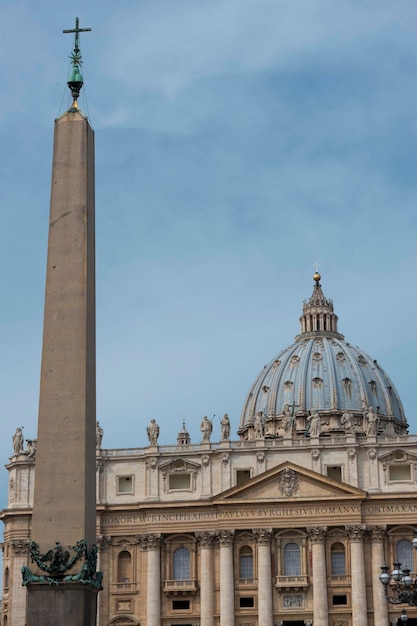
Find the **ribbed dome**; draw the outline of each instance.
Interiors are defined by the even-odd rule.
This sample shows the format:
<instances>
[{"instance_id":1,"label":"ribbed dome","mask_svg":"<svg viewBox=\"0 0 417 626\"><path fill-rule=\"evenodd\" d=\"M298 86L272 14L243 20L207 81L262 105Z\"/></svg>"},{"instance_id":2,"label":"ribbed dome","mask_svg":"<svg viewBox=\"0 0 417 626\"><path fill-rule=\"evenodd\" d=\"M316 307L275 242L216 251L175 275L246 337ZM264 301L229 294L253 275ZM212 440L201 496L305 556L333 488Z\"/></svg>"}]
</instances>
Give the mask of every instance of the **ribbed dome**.
<instances>
[{"instance_id":1,"label":"ribbed dome","mask_svg":"<svg viewBox=\"0 0 417 626\"><path fill-rule=\"evenodd\" d=\"M406 434L407 424L400 398L391 380L377 362L359 348L351 346L337 330L338 319L333 310L333 301L324 297L320 283L320 276L317 272L314 277L315 283L311 298L303 303L303 312L300 318L301 334L296 337L294 344L280 352L259 374L248 395L243 408L238 434L244 439L258 438L260 428L263 436L274 438L291 434L304 435L308 429L308 415L318 411L321 421L319 430L321 435L331 435L346 431L352 434L372 434L368 427L368 416L370 409L377 417L375 430L380 434Z\"/></svg>"}]
</instances>

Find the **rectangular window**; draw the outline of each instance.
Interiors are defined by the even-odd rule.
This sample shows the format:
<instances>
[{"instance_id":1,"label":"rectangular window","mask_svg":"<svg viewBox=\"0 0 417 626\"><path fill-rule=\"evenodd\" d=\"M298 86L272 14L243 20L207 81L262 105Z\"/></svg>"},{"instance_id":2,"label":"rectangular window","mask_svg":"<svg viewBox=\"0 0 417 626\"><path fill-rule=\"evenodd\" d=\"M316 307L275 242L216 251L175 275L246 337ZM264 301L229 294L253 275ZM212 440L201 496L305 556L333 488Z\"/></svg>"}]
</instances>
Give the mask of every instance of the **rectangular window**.
<instances>
[{"instance_id":1,"label":"rectangular window","mask_svg":"<svg viewBox=\"0 0 417 626\"><path fill-rule=\"evenodd\" d=\"M120 476L118 477L117 478L117 494L133 494L133 476Z\"/></svg>"},{"instance_id":2,"label":"rectangular window","mask_svg":"<svg viewBox=\"0 0 417 626\"><path fill-rule=\"evenodd\" d=\"M250 472L249 468L244 470L237 470L236 475L236 482L237 486L240 486L246 483L250 480Z\"/></svg>"},{"instance_id":3,"label":"rectangular window","mask_svg":"<svg viewBox=\"0 0 417 626\"><path fill-rule=\"evenodd\" d=\"M389 467L389 481L411 481L411 465L393 465Z\"/></svg>"},{"instance_id":4,"label":"rectangular window","mask_svg":"<svg viewBox=\"0 0 417 626\"><path fill-rule=\"evenodd\" d=\"M172 604L172 609L174 610L178 610L182 611L191 609L190 608L190 601L188 600L174 600Z\"/></svg>"},{"instance_id":5,"label":"rectangular window","mask_svg":"<svg viewBox=\"0 0 417 626\"><path fill-rule=\"evenodd\" d=\"M169 490L189 490L191 485L191 474L170 474L169 477Z\"/></svg>"},{"instance_id":6,"label":"rectangular window","mask_svg":"<svg viewBox=\"0 0 417 626\"><path fill-rule=\"evenodd\" d=\"M342 467L340 466L327 466L327 476L332 479L341 482L342 480Z\"/></svg>"},{"instance_id":7,"label":"rectangular window","mask_svg":"<svg viewBox=\"0 0 417 626\"><path fill-rule=\"evenodd\" d=\"M333 595L332 600L333 607L334 606L347 605L347 597L344 593L343 595Z\"/></svg>"},{"instance_id":8,"label":"rectangular window","mask_svg":"<svg viewBox=\"0 0 417 626\"><path fill-rule=\"evenodd\" d=\"M254 606L254 598L252 597L241 597L240 600L240 608L253 608Z\"/></svg>"}]
</instances>

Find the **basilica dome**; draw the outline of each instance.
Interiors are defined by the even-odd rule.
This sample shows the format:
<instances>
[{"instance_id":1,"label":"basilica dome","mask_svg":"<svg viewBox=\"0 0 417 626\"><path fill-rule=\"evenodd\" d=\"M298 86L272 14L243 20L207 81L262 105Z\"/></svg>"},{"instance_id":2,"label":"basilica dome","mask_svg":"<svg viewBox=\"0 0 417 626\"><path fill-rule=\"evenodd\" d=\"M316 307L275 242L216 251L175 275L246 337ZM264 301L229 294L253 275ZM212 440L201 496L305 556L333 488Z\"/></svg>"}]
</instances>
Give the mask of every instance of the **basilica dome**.
<instances>
[{"instance_id":1,"label":"basilica dome","mask_svg":"<svg viewBox=\"0 0 417 626\"><path fill-rule=\"evenodd\" d=\"M362 350L345 341L344 336L337 331L338 318L334 311L332 300L324 296L320 282L321 276L316 272L312 296L303 303L303 310L300 318L301 330L294 343L280 352L259 374L251 388L244 404L238 432L241 438L245 440L258 438L260 434L266 438L309 436L309 423L313 414L320 416L319 436L330 436L344 433L360 436L383 434L390 435L407 433L407 423L400 398L391 380L377 362ZM374 423L371 430L369 416Z\"/></svg>"}]
</instances>

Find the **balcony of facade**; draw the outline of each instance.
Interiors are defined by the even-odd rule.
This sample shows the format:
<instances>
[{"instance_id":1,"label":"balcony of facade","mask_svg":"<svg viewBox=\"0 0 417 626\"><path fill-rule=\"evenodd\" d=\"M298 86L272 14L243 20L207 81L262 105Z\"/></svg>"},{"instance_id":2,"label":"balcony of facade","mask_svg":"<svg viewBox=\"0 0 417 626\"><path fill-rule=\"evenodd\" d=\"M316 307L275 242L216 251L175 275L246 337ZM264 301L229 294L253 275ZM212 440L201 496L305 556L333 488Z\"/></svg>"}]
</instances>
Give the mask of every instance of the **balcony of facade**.
<instances>
[{"instance_id":1,"label":"balcony of facade","mask_svg":"<svg viewBox=\"0 0 417 626\"><path fill-rule=\"evenodd\" d=\"M307 575L279 575L275 577L275 588L282 590L293 590L307 588L309 585L309 579Z\"/></svg>"},{"instance_id":2,"label":"balcony of facade","mask_svg":"<svg viewBox=\"0 0 417 626\"><path fill-rule=\"evenodd\" d=\"M179 580L165 579L163 589L166 594L171 595L183 595L192 593L196 593L197 589L197 582L195 579L183 580Z\"/></svg>"}]
</instances>

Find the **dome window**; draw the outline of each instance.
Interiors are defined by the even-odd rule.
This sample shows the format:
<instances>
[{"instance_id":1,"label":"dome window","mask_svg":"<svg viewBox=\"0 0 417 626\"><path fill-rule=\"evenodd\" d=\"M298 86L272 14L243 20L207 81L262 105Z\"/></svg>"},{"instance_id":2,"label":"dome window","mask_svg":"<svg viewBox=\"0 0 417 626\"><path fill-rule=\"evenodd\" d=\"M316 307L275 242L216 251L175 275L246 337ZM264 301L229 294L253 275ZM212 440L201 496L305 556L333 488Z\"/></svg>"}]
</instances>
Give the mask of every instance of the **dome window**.
<instances>
[{"instance_id":1,"label":"dome window","mask_svg":"<svg viewBox=\"0 0 417 626\"><path fill-rule=\"evenodd\" d=\"M321 361L323 359L322 355L318 352L315 352L312 357L314 361Z\"/></svg>"},{"instance_id":2,"label":"dome window","mask_svg":"<svg viewBox=\"0 0 417 626\"><path fill-rule=\"evenodd\" d=\"M314 389L315 388L321 389L323 383L323 379L319 377L314 377L312 381Z\"/></svg>"},{"instance_id":3,"label":"dome window","mask_svg":"<svg viewBox=\"0 0 417 626\"><path fill-rule=\"evenodd\" d=\"M344 353L340 351L336 355L336 359L341 362L346 361L346 357Z\"/></svg>"},{"instance_id":4,"label":"dome window","mask_svg":"<svg viewBox=\"0 0 417 626\"><path fill-rule=\"evenodd\" d=\"M294 383L291 381L288 380L284 382L284 388L286 391L290 391L292 388Z\"/></svg>"},{"instance_id":5,"label":"dome window","mask_svg":"<svg viewBox=\"0 0 417 626\"><path fill-rule=\"evenodd\" d=\"M351 398L352 384L352 380L349 378L347 377L343 379L342 380L343 387L348 397Z\"/></svg>"}]
</instances>

